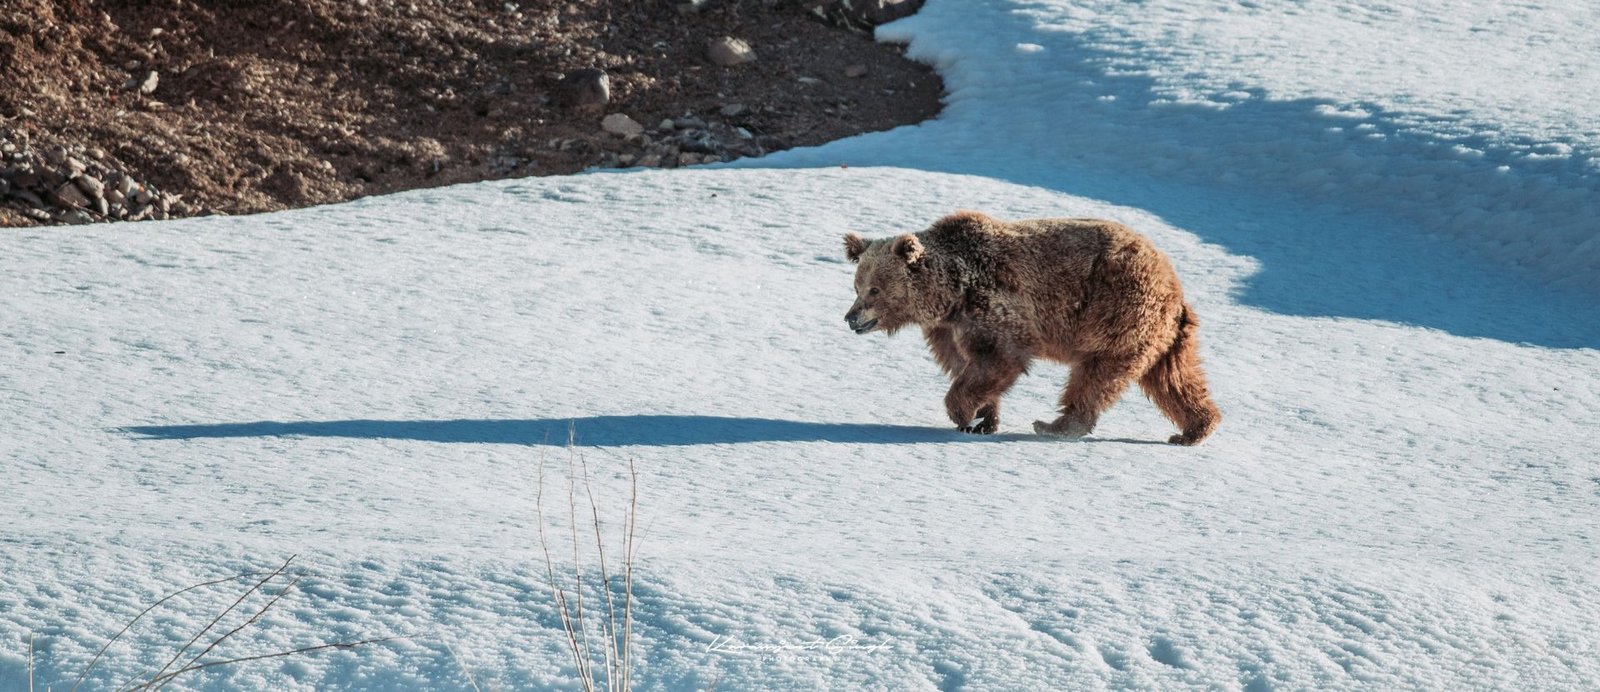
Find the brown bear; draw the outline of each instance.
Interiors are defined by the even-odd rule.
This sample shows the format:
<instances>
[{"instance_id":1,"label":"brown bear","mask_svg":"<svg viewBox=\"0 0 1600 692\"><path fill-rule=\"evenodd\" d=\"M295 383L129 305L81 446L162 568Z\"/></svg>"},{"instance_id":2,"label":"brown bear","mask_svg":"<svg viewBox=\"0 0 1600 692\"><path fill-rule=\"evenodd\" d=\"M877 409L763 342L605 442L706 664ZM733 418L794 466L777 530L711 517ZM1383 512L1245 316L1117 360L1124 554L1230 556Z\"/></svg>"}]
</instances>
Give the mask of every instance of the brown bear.
<instances>
[{"instance_id":1,"label":"brown bear","mask_svg":"<svg viewBox=\"0 0 1600 692\"><path fill-rule=\"evenodd\" d=\"M845 236L846 257L859 265L854 279L857 298L845 318L856 333L893 332L913 323L920 327L936 361L953 380L944 402L950 418L961 431L987 434L998 430L1000 398L1037 357L1068 364L1072 372L1060 399L1060 416L1052 422L1035 421L1036 433L1073 437L1089 434L1100 416L1133 380L1183 432L1170 438L1171 443L1193 446L1216 428L1221 416L1211 399L1197 351L1197 318L1183 298L1180 282L1167 258L1143 237L1119 223L1092 219L1042 219L1006 222L966 210L940 219L924 232L868 241L853 233Z\"/></svg>"}]
</instances>

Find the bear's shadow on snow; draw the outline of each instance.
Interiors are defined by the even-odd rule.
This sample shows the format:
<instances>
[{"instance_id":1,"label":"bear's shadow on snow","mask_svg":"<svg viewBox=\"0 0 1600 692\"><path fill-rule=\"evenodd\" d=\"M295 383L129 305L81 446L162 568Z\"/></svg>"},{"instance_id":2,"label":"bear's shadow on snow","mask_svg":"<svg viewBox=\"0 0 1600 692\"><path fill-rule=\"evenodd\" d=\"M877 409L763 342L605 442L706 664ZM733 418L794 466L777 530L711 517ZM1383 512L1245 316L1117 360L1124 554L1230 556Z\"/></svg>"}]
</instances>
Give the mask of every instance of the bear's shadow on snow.
<instances>
[{"instance_id":1,"label":"bear's shadow on snow","mask_svg":"<svg viewBox=\"0 0 1600 692\"><path fill-rule=\"evenodd\" d=\"M873 444L1009 442L1024 441L1058 442L1062 440L1028 434L971 435L943 428L854 423L826 423L771 419L686 415L617 415L564 419L359 420L281 422L277 421L125 427L120 430L150 439L173 440L268 437L324 437L409 440L435 442L566 446L569 442L578 447L677 446L771 442L821 442ZM1090 438L1084 441L1160 444L1156 441Z\"/></svg>"}]
</instances>

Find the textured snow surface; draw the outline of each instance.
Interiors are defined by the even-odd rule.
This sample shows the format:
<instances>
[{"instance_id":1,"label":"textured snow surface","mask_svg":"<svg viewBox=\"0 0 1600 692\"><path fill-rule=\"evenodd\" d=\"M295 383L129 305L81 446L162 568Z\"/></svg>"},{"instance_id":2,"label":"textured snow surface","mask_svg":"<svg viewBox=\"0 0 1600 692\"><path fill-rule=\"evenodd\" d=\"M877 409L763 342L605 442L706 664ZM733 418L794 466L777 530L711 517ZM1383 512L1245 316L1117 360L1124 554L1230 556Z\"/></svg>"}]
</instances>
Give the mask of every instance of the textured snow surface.
<instances>
[{"instance_id":1,"label":"textured snow surface","mask_svg":"<svg viewBox=\"0 0 1600 692\"><path fill-rule=\"evenodd\" d=\"M1520 270L1477 229L1433 226L1434 208L1475 198L1464 179L1436 172L1405 198L1371 194L1334 175L1325 189L1290 181L1326 147L1363 156L1372 175L1440 163L1415 142L1329 144L1266 93L1399 117L1446 111L1455 76L1480 121L1505 134L1590 146L1566 119L1596 112L1577 94L1559 109L1526 104L1488 86L1528 90L1566 74L1542 62L1514 81L1515 55L1433 79L1363 54L1336 65L1318 52L1338 36L1381 46L1388 31L1442 57L1471 44L1469 7L1450 15L1413 1L1401 16L1445 15L1446 24L1412 35L1377 16L1306 7L1276 22L1247 5L1199 4L949 3L935 1L919 16L888 28L948 75L952 107L940 120L734 168L598 174L460 186L263 216L0 233L0 690L26 689L30 633L37 688L67 689L102 644L151 602L189 585L297 560L306 576L262 621L221 645L215 659L370 637L401 637L385 644L221 667L179 679L180 687L212 689L468 689L571 689L576 688L545 578L535 494L545 466L545 524L565 538L568 431L573 432L613 548L633 462L639 471L640 559L636 569L636 679L641 689L1592 688L1599 685L1600 458L1592 444L1600 401L1600 307L1558 262ZM975 438L946 429L943 380L915 335L855 337L842 323L853 294L838 235L908 232L957 207L1013 218L1050 215L1112 217L1142 230L1172 257L1202 321L1202 349L1225 422L1200 448L1164 446L1172 427L1134 391L1082 442L1045 441L1024 432L1050 413L1066 370L1041 363L1007 396L1001 435ZM146 616L97 663L90 686L105 689L154 671L247 586L243 581L184 593ZM1264 91L1230 107L1168 119L1132 95L1212 89L1220 80ZM1506 228L1546 257L1587 262L1573 240L1528 222ZM1576 39L1586 15L1574 5L1530 9L1520 25ZM1277 148L1226 180L1211 156L1247 159L1242 132ZM1576 163L1546 178L1515 168L1506 180L1589 184ZM1154 165L1177 142L1202 142L1194 164ZM1556 213L1544 193L1519 197L1528 215ZM1595 51L1561 54L1591 72ZM555 546L558 569L570 569L571 547ZM1088 59L1115 42L1118 63ZM1242 36L1274 59L1249 58ZM1139 69L1143 88L1112 74Z\"/></svg>"}]
</instances>

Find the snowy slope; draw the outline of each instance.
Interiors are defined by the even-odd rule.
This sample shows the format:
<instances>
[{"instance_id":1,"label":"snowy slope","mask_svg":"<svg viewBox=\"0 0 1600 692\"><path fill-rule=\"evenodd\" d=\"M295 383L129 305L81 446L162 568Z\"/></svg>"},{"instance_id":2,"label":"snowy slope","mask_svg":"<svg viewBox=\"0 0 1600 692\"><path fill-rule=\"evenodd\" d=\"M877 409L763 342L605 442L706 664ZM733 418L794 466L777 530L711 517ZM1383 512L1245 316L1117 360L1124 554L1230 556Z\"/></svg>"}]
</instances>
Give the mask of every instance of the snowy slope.
<instances>
[{"instance_id":1,"label":"snowy slope","mask_svg":"<svg viewBox=\"0 0 1600 692\"><path fill-rule=\"evenodd\" d=\"M729 169L599 174L454 187L271 215L94 229L41 229L0 235L0 689L26 688L28 634L35 635L36 684L66 690L109 635L166 592L299 556L308 576L276 610L218 650L233 657L363 637L404 637L368 648L241 664L179 679L197 689L414 689L503 689L573 688L538 544L537 469L563 483L570 425L612 532L634 460L639 471L638 674L641 689L1059 689L1193 686L1253 689L1440 687L1590 688L1600 684L1595 615L1600 458L1591 442L1600 395L1600 316L1583 282L1552 285L1560 265L1517 271L1477 241L1429 226L1426 206L1334 186L1322 192L1279 179L1310 158L1247 166L1234 183L1156 164L1153 131L1223 152L1241 144L1203 118L1159 119L1153 106L1058 119L1109 66L1073 57L1097 26L1123 26L1153 49L1124 56L1173 85L1225 62L1226 40L1192 56L1151 28L1193 14L1224 32L1255 33L1211 5L1168 2L1177 12L1070 25L1089 5L932 2L922 15L887 29L939 64L951 82L951 109L940 120ZM942 379L914 335L855 337L842 324L852 294L838 234L910 231L959 206L1007 217L1072 215L1112 217L1138 227L1173 257L1202 321L1202 345L1225 423L1198 449L1164 446L1170 425L1133 393L1083 442L1046 441L1022 433L1049 412L1065 371L1041 365L1008 396L1001 436L978 439L945 429ZM231 584L171 600L107 652L90 681L105 688L155 669L243 589ZM1288 58L1232 77L1266 88L1291 84L1336 103L1367 97L1316 71L1308 38L1289 22L1274 47ZM1306 150L1300 129L1264 116L1239 126L1291 153ZM1478 117L1511 130L1563 123L1486 105ZM1463 199L1459 180L1440 174L1423 187L1435 200ZM1391 161L1433 165L1421 149L1373 147ZM1580 255L1527 226L1547 257ZM838 650L745 649L838 639ZM564 506L544 520L564 532ZM1443 33L1418 45L1444 52Z\"/></svg>"}]
</instances>

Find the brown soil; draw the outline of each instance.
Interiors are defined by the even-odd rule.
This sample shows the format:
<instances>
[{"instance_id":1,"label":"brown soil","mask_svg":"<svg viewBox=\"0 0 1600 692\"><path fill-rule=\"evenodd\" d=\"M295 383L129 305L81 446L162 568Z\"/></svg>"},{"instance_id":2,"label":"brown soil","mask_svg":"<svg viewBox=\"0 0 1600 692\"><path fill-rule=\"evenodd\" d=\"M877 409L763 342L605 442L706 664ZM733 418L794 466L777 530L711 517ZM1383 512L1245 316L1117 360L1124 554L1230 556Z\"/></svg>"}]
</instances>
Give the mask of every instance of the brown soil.
<instances>
[{"instance_id":1,"label":"brown soil","mask_svg":"<svg viewBox=\"0 0 1600 692\"><path fill-rule=\"evenodd\" d=\"M669 0L7 0L0 8L0 172L20 176L10 190L33 184L52 216L73 203L52 193L76 174L58 163L66 156L113 189L120 172L168 195L171 215L256 212L338 201L399 190L497 178L569 173L593 166L690 164L753 155L921 121L937 113L942 84L927 67L905 60L901 49L816 21L790 0L711 0L692 12ZM582 111L561 106L557 86L562 75L591 66L609 73L610 101L602 110ZM727 35L749 42L756 61L724 68L707 59L707 42ZM0 225L29 225L44 215L18 192L0 203ZM644 135L621 137L601 130L602 115L623 112L649 129ZM77 219L131 217L132 195L120 206L88 205ZM25 177L28 163L56 169ZM153 71L157 79L149 94L139 88ZM677 126L662 128L657 123L676 116Z\"/></svg>"}]
</instances>

